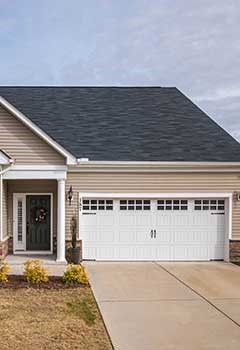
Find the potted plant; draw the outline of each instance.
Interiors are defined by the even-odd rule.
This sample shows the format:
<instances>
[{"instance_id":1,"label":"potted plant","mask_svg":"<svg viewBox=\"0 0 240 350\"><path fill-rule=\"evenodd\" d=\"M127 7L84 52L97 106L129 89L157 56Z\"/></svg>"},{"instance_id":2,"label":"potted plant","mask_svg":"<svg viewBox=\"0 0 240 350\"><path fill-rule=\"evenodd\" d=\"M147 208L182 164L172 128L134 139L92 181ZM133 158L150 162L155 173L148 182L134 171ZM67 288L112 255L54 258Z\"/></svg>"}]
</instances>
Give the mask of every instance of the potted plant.
<instances>
[{"instance_id":1,"label":"potted plant","mask_svg":"<svg viewBox=\"0 0 240 350\"><path fill-rule=\"evenodd\" d=\"M74 264L78 264L80 263L81 251L80 247L77 247L77 220L75 216L73 216L71 220L71 226L72 242L72 246L70 250L71 254L71 260Z\"/></svg>"}]
</instances>

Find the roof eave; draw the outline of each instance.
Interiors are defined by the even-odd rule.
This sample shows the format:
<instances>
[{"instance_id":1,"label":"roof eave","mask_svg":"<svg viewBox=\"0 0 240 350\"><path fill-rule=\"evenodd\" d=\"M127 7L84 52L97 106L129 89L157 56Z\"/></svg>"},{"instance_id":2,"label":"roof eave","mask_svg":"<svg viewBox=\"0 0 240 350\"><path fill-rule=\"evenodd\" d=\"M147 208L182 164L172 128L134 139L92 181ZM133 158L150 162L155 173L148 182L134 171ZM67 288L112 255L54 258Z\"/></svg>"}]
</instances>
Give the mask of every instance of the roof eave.
<instances>
[{"instance_id":1,"label":"roof eave","mask_svg":"<svg viewBox=\"0 0 240 350\"><path fill-rule=\"evenodd\" d=\"M199 172L203 172L207 173L212 172L236 172L240 173L240 162L198 162L188 162L184 161L180 162L152 161L110 161L78 161L78 164L73 167L69 167L68 172L89 172L87 171L95 172L144 172L148 173L153 172L163 172L167 173L174 172L190 172L194 173Z\"/></svg>"}]
</instances>

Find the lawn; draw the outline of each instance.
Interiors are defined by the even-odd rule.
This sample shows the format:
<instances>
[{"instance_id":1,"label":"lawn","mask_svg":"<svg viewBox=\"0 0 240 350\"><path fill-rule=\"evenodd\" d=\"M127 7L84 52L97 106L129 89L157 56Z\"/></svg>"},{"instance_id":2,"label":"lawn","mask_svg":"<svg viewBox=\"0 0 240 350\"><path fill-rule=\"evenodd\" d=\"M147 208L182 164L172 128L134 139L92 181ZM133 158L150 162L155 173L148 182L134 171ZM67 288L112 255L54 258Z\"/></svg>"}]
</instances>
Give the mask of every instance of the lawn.
<instances>
[{"instance_id":1,"label":"lawn","mask_svg":"<svg viewBox=\"0 0 240 350\"><path fill-rule=\"evenodd\" d=\"M62 289L6 288L0 288L0 320L1 334L0 349L3 350L25 350L36 349L40 350L45 349L51 350L58 349L65 350L69 349L90 350L108 350L112 349L111 345L92 293L90 287L86 286L85 287Z\"/></svg>"}]
</instances>

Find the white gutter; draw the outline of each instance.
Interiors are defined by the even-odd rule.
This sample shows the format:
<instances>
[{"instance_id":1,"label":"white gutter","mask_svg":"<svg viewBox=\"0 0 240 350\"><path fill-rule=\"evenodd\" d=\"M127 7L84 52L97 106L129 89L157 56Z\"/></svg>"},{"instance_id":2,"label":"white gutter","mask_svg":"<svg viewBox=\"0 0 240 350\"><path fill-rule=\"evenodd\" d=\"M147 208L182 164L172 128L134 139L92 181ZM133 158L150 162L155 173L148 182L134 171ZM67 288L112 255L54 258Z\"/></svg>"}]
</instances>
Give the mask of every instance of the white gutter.
<instances>
[{"instance_id":1,"label":"white gutter","mask_svg":"<svg viewBox=\"0 0 240 350\"><path fill-rule=\"evenodd\" d=\"M74 166L68 166L68 172L128 172L155 173L153 172L159 173L161 172L164 173L176 172L180 173L191 172L191 173L202 172L208 173L209 172L234 172L240 173L240 162L126 162L120 162L88 161L78 160L78 164Z\"/></svg>"},{"instance_id":2,"label":"white gutter","mask_svg":"<svg viewBox=\"0 0 240 350\"><path fill-rule=\"evenodd\" d=\"M134 165L147 166L225 166L240 166L240 162L221 162L215 161L217 162L211 161L200 162L196 161L164 161L91 161L87 158L81 158L76 160L79 165L85 165L83 164L95 166L96 165L123 165L127 166L131 165L136 166Z\"/></svg>"}]
</instances>

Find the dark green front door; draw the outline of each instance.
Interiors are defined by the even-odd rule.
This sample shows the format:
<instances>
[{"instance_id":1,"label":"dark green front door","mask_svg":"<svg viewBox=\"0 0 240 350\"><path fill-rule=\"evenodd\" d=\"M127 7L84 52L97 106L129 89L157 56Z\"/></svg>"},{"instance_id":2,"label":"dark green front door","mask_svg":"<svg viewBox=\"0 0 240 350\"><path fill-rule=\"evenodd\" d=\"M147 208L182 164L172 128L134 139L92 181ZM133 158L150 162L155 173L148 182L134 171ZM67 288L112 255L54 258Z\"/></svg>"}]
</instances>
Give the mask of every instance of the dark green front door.
<instances>
[{"instance_id":1,"label":"dark green front door","mask_svg":"<svg viewBox=\"0 0 240 350\"><path fill-rule=\"evenodd\" d=\"M51 216L50 195L27 195L26 198L26 248L31 251L50 250L51 223Z\"/></svg>"}]
</instances>

